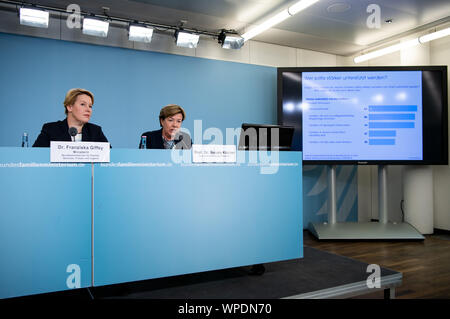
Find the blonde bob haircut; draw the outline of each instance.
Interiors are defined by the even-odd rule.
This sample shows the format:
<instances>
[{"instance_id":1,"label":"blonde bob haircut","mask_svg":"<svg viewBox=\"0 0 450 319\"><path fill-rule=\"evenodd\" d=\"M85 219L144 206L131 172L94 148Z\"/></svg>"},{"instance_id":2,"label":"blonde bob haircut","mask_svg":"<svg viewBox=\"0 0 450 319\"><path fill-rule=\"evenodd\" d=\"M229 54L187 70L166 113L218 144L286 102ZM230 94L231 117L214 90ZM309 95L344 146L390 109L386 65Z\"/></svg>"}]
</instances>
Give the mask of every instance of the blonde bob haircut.
<instances>
[{"instance_id":1,"label":"blonde bob haircut","mask_svg":"<svg viewBox=\"0 0 450 319\"><path fill-rule=\"evenodd\" d=\"M66 116L68 114L67 107L74 104L76 100L79 95L87 95L91 98L92 102L93 105L94 103L94 97L93 93L87 90L79 88L76 88L69 90L66 95L64 102L65 112Z\"/></svg>"},{"instance_id":2,"label":"blonde bob haircut","mask_svg":"<svg viewBox=\"0 0 450 319\"><path fill-rule=\"evenodd\" d=\"M160 126L162 126L161 123L161 121L167 118L175 115L179 113L183 114L182 115L182 120L183 122L186 116L184 109L180 106L175 104L170 104L163 107L160 112L159 118L160 122Z\"/></svg>"}]
</instances>

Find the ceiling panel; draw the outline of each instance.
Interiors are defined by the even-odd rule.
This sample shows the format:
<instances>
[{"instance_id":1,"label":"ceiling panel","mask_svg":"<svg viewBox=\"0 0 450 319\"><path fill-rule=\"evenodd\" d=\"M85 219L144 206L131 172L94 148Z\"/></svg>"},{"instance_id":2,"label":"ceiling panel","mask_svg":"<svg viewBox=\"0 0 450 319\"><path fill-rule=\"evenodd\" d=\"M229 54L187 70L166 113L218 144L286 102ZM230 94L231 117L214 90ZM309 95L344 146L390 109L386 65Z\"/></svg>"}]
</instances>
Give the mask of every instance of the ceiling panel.
<instances>
[{"instance_id":1,"label":"ceiling panel","mask_svg":"<svg viewBox=\"0 0 450 319\"><path fill-rule=\"evenodd\" d=\"M391 39L409 32L417 31L438 21L450 24L450 0L320 0L319 2L255 38L255 40L276 44L342 55L352 55L385 39ZM178 26L183 19L187 28L216 32L224 28L237 30L242 33L268 16L296 2L292 0L77 0L83 11L101 14L104 6L110 8L109 15ZM369 28L366 22L369 15L367 8L370 3L376 3L380 8L381 28ZM31 0L32 3L64 8L74 0ZM336 12L336 8L348 8L342 12ZM392 19L392 24L384 23L386 19Z\"/></svg>"}]
</instances>

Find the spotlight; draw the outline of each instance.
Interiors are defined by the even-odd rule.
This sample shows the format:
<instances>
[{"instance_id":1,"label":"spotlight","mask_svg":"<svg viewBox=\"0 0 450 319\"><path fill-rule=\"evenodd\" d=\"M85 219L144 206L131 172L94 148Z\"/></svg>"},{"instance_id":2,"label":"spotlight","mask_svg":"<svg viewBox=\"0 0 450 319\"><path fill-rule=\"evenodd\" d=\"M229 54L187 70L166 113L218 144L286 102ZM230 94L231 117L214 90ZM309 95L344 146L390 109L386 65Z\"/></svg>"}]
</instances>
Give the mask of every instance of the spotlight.
<instances>
[{"instance_id":1,"label":"spotlight","mask_svg":"<svg viewBox=\"0 0 450 319\"><path fill-rule=\"evenodd\" d=\"M48 28L49 18L49 12L32 8L20 8L20 13L19 11L20 19L20 24L29 26L45 28Z\"/></svg>"},{"instance_id":2,"label":"spotlight","mask_svg":"<svg viewBox=\"0 0 450 319\"><path fill-rule=\"evenodd\" d=\"M197 34L189 33L181 30L177 30L175 33L176 43L177 46L191 48L196 48L199 40L199 35Z\"/></svg>"},{"instance_id":3,"label":"spotlight","mask_svg":"<svg viewBox=\"0 0 450 319\"><path fill-rule=\"evenodd\" d=\"M153 28L147 27L143 25L135 24L130 24L129 29L129 40L132 41L142 42L146 43L150 43L152 38L153 30Z\"/></svg>"},{"instance_id":4,"label":"spotlight","mask_svg":"<svg viewBox=\"0 0 450 319\"><path fill-rule=\"evenodd\" d=\"M237 34L227 34L223 29L218 38L218 42L222 45L222 48L227 49L239 49L243 46L244 42L243 38Z\"/></svg>"},{"instance_id":5,"label":"spotlight","mask_svg":"<svg viewBox=\"0 0 450 319\"><path fill-rule=\"evenodd\" d=\"M108 33L109 26L109 22L93 17L84 17L83 21L82 32L84 34L101 37L106 37Z\"/></svg>"}]
</instances>

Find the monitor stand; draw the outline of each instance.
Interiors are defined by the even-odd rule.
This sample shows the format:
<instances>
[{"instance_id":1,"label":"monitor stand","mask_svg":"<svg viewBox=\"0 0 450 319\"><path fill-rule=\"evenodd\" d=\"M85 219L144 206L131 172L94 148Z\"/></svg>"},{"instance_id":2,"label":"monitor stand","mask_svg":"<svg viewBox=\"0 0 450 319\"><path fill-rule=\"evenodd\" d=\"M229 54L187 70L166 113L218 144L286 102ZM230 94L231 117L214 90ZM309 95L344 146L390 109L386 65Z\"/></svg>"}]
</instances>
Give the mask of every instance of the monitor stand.
<instances>
[{"instance_id":1,"label":"monitor stand","mask_svg":"<svg viewBox=\"0 0 450 319\"><path fill-rule=\"evenodd\" d=\"M328 171L328 187L329 185L328 207L329 211L328 216L328 222L320 223L310 223L308 229L314 236L320 240L424 240L424 236L412 226L405 222L401 222L397 223L388 221L387 194L387 165L378 165L379 209L379 222L337 222L337 208L336 185L336 165L331 165Z\"/></svg>"}]
</instances>

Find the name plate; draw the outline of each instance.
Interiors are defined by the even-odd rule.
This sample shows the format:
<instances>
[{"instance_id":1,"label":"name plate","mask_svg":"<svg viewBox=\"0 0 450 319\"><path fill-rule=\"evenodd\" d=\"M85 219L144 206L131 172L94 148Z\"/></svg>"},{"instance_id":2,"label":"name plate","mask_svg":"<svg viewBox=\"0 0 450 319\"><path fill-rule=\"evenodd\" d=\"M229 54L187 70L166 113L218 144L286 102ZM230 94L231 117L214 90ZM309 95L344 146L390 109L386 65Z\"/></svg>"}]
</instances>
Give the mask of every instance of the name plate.
<instances>
[{"instance_id":1,"label":"name plate","mask_svg":"<svg viewBox=\"0 0 450 319\"><path fill-rule=\"evenodd\" d=\"M194 163L236 163L236 145L212 145L192 144L192 152L193 156L192 161Z\"/></svg>"},{"instance_id":2,"label":"name plate","mask_svg":"<svg viewBox=\"0 0 450 319\"><path fill-rule=\"evenodd\" d=\"M104 142L64 142L50 141L50 162L66 162L70 163L79 162L95 162L106 163L110 162L110 143Z\"/></svg>"}]
</instances>

